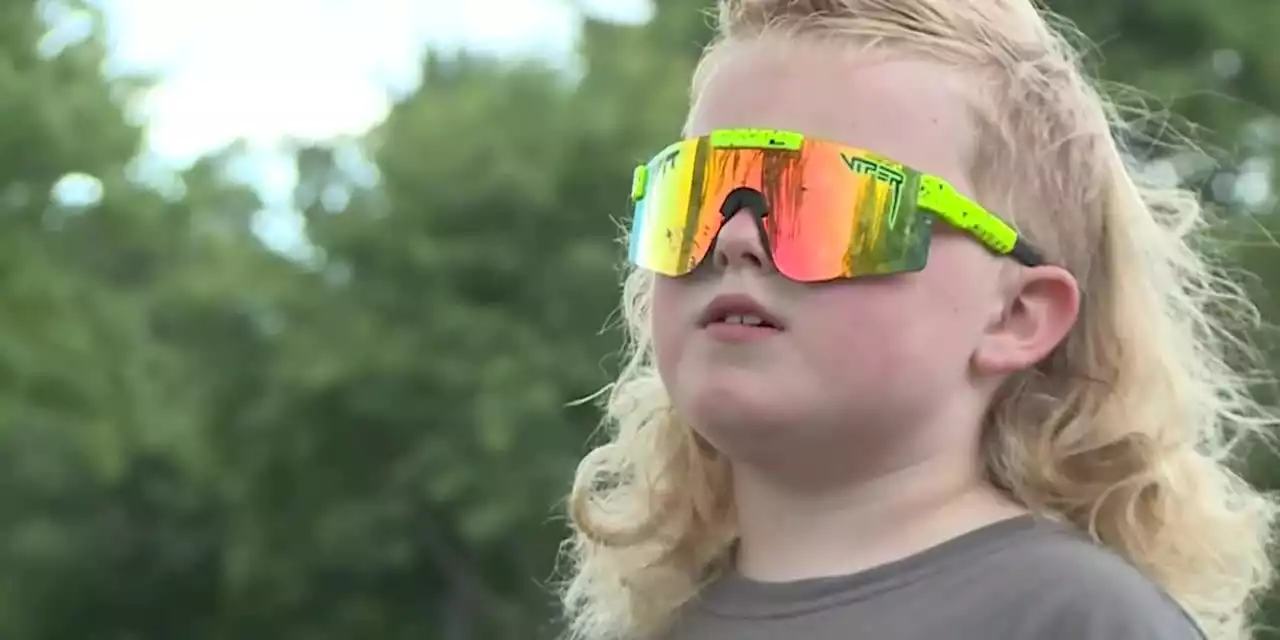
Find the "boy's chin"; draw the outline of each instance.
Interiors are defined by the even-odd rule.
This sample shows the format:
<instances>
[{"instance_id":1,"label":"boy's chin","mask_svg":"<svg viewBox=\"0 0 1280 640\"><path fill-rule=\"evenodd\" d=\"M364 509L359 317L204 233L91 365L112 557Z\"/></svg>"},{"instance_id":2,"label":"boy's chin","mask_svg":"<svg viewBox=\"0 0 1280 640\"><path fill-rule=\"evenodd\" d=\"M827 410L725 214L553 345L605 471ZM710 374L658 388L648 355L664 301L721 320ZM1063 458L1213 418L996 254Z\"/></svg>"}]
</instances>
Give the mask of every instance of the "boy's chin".
<instances>
[{"instance_id":1,"label":"boy's chin","mask_svg":"<svg viewBox=\"0 0 1280 640\"><path fill-rule=\"evenodd\" d=\"M728 429L742 429L749 430L776 428L798 417L795 413L797 403L785 401L786 393L773 381L752 372L743 371L730 375L708 376L694 384L684 393L675 398L681 414L686 416L698 426L717 431Z\"/></svg>"},{"instance_id":2,"label":"boy's chin","mask_svg":"<svg viewBox=\"0 0 1280 640\"><path fill-rule=\"evenodd\" d=\"M804 401L788 401L777 389L755 388L753 384L736 387L720 387L709 384L697 393L681 399L679 413L689 421L694 429L716 449L735 459L739 453L753 457L758 454L750 452L764 448L789 448L793 444L807 439L804 433L812 423L812 416L803 415L797 410L806 405Z\"/></svg>"},{"instance_id":3,"label":"boy's chin","mask_svg":"<svg viewBox=\"0 0 1280 640\"><path fill-rule=\"evenodd\" d=\"M677 400L678 412L704 440L736 466L745 465L765 473L806 476L814 474L825 477L828 473L817 467L844 467L878 457L894 438L883 429L870 427L877 421L874 415L855 416L859 411L839 407L844 403L823 402L821 398L804 396L801 391L776 388L722 387L708 384L696 394L689 394ZM810 481L796 478L802 484Z\"/></svg>"}]
</instances>

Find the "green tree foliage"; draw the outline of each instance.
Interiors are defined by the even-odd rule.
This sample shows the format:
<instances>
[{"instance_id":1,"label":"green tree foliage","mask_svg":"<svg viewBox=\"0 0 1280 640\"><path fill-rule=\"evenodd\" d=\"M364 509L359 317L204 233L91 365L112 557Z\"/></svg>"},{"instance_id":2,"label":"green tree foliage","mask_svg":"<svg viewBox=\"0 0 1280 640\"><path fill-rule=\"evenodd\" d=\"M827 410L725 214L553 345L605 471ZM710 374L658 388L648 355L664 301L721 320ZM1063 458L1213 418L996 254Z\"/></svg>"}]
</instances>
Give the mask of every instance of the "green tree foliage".
<instances>
[{"instance_id":1,"label":"green tree foliage","mask_svg":"<svg viewBox=\"0 0 1280 640\"><path fill-rule=\"evenodd\" d=\"M298 149L297 208L305 214L312 246L306 258L285 258L267 251L251 232L258 199L227 176L237 148L211 156L182 173L179 195L163 195L132 180L143 133L125 117L137 80L103 80L101 32L52 56L40 56L42 32L34 0L14 0L0 10L0 334L0 637L22 640L183 640L516 639L551 637L556 627L550 590L568 480L598 417L593 407L568 405L608 383L620 337L609 322L617 302L619 231L632 166L678 133L687 99L687 77L710 32L704 9L685 0L658 0L651 20L634 26L589 18L582 28L576 73L531 62L433 54L423 61L423 84L366 137ZM1280 10L1246 2L1060 0L1052 3L1099 43L1101 73L1149 92L1153 103L1201 126L1220 163L1203 177L1236 174L1235 157L1274 158L1265 115L1280 108L1280 56L1271 42ZM1259 243L1270 217L1236 217L1233 255L1268 282L1280 273L1274 252ZM102 189L88 204L54 196L69 183ZM1232 205L1230 190L1205 189Z\"/></svg>"},{"instance_id":2,"label":"green tree foliage","mask_svg":"<svg viewBox=\"0 0 1280 640\"><path fill-rule=\"evenodd\" d=\"M248 326L244 304L266 289L274 274L292 275L293 268L260 248L248 228L257 197L223 178L225 158L211 157L180 175L184 197L169 200L131 180L143 133L126 118L126 108L144 82L130 78L104 82L102 31L50 55L39 55L45 30L34 2L13 1L0 6L0 268L0 512L0 636L8 638L195 638L222 618L225 509L212 439L225 426L211 410L220 403L238 403L243 393L227 393L253 370L251 341L234 334ZM69 185L87 187L89 197L57 197Z\"/></svg>"}]
</instances>

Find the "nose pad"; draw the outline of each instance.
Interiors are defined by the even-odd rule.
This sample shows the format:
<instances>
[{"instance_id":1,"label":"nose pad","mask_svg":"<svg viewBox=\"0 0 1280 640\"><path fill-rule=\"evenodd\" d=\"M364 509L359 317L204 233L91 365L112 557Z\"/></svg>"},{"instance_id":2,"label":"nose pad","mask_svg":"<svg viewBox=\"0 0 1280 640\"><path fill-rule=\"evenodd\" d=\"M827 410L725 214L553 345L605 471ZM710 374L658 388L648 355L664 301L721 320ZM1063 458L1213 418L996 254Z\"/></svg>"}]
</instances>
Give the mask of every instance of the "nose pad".
<instances>
[{"instance_id":1,"label":"nose pad","mask_svg":"<svg viewBox=\"0 0 1280 640\"><path fill-rule=\"evenodd\" d=\"M768 199L760 191L747 187L740 187L729 193L722 204L720 210L725 222L744 209L751 211L761 220L767 217L770 213Z\"/></svg>"},{"instance_id":2,"label":"nose pad","mask_svg":"<svg viewBox=\"0 0 1280 640\"><path fill-rule=\"evenodd\" d=\"M713 248L713 260L715 265L723 269L735 264L760 268L772 268L773 264L764 227L764 219L770 214L767 199L758 191L746 187L733 190L719 208L724 219Z\"/></svg>"}]
</instances>

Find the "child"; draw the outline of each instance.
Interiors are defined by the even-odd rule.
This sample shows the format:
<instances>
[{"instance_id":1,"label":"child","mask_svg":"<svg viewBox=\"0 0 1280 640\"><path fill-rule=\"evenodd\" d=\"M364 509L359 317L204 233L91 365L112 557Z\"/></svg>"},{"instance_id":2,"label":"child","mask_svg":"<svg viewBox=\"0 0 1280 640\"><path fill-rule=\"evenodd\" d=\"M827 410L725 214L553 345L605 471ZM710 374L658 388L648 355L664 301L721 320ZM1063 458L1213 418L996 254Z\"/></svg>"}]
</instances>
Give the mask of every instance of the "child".
<instances>
[{"instance_id":1,"label":"child","mask_svg":"<svg viewBox=\"0 0 1280 640\"><path fill-rule=\"evenodd\" d=\"M613 439L582 461L571 500L573 574L564 595L573 637L585 640L847 640L1173 640L1246 638L1251 601L1268 582L1273 503L1225 467L1228 439L1267 423L1226 361L1226 347L1239 345L1218 325L1224 303L1249 308L1237 291L1211 273L1185 237L1201 220L1201 209L1187 194L1138 187L1111 132L1107 106L1083 77L1069 48L1027 0L721 0L719 37L697 70L685 137L637 171L624 307L631 335L631 356L607 404Z\"/></svg>"}]
</instances>

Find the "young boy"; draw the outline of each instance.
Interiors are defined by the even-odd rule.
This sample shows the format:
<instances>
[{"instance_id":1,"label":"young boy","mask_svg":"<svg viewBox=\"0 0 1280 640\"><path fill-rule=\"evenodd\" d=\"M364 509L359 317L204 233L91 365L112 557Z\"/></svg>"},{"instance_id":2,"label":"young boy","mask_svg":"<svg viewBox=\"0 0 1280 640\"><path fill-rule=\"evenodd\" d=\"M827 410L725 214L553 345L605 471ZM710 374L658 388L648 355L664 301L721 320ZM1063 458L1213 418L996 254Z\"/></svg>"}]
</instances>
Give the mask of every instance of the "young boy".
<instances>
[{"instance_id":1,"label":"young boy","mask_svg":"<svg viewBox=\"0 0 1280 640\"><path fill-rule=\"evenodd\" d=\"M1198 220L1195 201L1139 188L1128 173L1102 103L1032 4L1017 0L726 0L721 7L721 37L708 51L696 76L685 136L637 171L624 305L635 347L608 404L614 438L582 461L572 501L574 569L564 597L574 636L583 640L837 640L1055 640L1243 640L1250 598L1268 581L1273 504L1220 464L1222 435L1262 416L1223 361L1205 301L1239 300L1214 279L1178 232L1155 219L1155 204Z\"/></svg>"}]
</instances>

